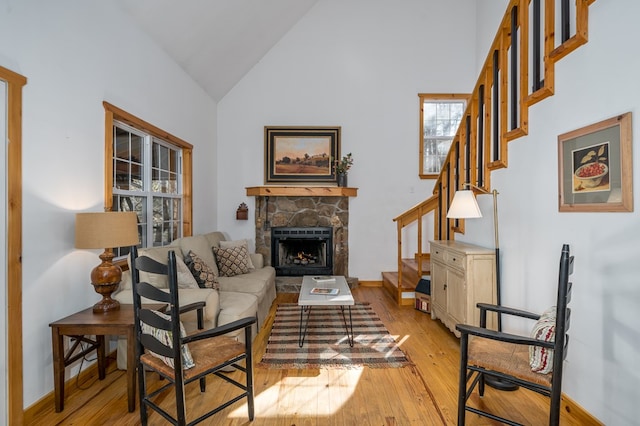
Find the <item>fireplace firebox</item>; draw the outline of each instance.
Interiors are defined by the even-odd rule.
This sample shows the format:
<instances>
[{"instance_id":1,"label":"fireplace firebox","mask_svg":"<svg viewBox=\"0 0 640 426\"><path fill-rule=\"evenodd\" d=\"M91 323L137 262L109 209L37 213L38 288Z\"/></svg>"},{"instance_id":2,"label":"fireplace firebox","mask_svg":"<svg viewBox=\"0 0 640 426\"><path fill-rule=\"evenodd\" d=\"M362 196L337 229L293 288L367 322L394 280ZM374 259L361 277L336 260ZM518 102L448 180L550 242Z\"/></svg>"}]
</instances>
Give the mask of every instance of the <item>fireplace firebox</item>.
<instances>
[{"instance_id":1,"label":"fireplace firebox","mask_svg":"<svg viewBox=\"0 0 640 426\"><path fill-rule=\"evenodd\" d=\"M320 274L329 275L333 274L333 229L329 227L271 227L271 264L276 270L276 276L291 276L314 275Z\"/></svg>"}]
</instances>

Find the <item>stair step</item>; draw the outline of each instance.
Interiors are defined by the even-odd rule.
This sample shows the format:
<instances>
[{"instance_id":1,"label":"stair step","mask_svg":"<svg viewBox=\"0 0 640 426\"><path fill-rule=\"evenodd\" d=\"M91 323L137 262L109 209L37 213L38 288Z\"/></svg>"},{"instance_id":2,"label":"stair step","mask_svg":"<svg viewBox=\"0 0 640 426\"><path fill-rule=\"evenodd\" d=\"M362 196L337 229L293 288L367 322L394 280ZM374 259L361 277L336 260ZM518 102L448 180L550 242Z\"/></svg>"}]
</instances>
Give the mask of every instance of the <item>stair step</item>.
<instances>
[{"instance_id":1,"label":"stair step","mask_svg":"<svg viewBox=\"0 0 640 426\"><path fill-rule=\"evenodd\" d=\"M400 305L413 305L415 300L415 286L405 285L403 284L401 291L402 295L398 301L399 292L398 287L398 272L382 272L383 281L383 285L387 290L394 300Z\"/></svg>"},{"instance_id":2,"label":"stair step","mask_svg":"<svg viewBox=\"0 0 640 426\"><path fill-rule=\"evenodd\" d=\"M415 259L411 258L402 259L403 267L412 271L417 275L418 267L418 263ZM430 261L425 258L422 262L422 275L430 275Z\"/></svg>"}]
</instances>

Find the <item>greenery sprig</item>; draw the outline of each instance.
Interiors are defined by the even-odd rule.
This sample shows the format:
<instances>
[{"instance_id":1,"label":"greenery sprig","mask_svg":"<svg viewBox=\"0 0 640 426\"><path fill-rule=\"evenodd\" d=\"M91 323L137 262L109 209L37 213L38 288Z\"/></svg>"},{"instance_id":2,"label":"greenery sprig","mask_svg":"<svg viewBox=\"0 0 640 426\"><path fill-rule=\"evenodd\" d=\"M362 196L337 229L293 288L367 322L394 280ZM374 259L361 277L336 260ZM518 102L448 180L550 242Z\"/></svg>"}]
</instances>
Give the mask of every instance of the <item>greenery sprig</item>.
<instances>
[{"instance_id":1,"label":"greenery sprig","mask_svg":"<svg viewBox=\"0 0 640 426\"><path fill-rule=\"evenodd\" d=\"M352 153L348 153L347 155L343 156L341 160L335 160L335 170L337 174L346 174L353 164L354 159L353 161Z\"/></svg>"}]
</instances>

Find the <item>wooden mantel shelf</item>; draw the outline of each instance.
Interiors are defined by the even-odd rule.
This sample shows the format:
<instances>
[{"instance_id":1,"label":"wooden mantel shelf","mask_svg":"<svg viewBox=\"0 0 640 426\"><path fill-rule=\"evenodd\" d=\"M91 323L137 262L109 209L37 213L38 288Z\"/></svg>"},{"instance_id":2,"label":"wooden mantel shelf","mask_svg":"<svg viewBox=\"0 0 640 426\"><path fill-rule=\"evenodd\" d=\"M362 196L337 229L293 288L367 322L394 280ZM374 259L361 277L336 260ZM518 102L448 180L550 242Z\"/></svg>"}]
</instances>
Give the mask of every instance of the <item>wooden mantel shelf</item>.
<instances>
[{"instance_id":1,"label":"wooden mantel shelf","mask_svg":"<svg viewBox=\"0 0 640 426\"><path fill-rule=\"evenodd\" d=\"M258 186L254 187L246 187L247 196L308 196L339 197L356 197L358 188L330 186Z\"/></svg>"}]
</instances>

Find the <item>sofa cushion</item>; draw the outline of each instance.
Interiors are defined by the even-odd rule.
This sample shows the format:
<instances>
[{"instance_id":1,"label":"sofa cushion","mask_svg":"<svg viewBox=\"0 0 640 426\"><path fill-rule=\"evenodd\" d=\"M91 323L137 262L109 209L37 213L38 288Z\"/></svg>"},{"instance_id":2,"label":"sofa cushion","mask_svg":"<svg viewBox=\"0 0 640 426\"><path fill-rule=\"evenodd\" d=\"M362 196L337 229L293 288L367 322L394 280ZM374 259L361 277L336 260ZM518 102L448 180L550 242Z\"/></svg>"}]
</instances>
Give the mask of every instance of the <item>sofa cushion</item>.
<instances>
[{"instance_id":1,"label":"sofa cushion","mask_svg":"<svg viewBox=\"0 0 640 426\"><path fill-rule=\"evenodd\" d=\"M231 248L240 246L244 246L247 251L247 265L249 269L256 269L249 254L249 245L248 240L244 239L243 240L229 241L219 241L219 248Z\"/></svg>"},{"instance_id":2,"label":"sofa cushion","mask_svg":"<svg viewBox=\"0 0 640 426\"><path fill-rule=\"evenodd\" d=\"M248 262L249 255L246 246L237 246L228 248L212 247L220 274L222 276L229 277L249 273Z\"/></svg>"},{"instance_id":3,"label":"sofa cushion","mask_svg":"<svg viewBox=\"0 0 640 426\"><path fill-rule=\"evenodd\" d=\"M220 292L220 304L221 308L218 317L218 327L246 317L257 317L258 301L254 295L246 293L230 292ZM244 331L238 330L229 334L233 336L236 336L238 340L244 342ZM252 325L252 339L257 335L257 324Z\"/></svg>"},{"instance_id":4,"label":"sofa cushion","mask_svg":"<svg viewBox=\"0 0 640 426\"><path fill-rule=\"evenodd\" d=\"M181 256L176 256L176 265L178 281L178 288L184 289L187 288L200 288L198 283L189 268L184 261Z\"/></svg>"},{"instance_id":5,"label":"sofa cushion","mask_svg":"<svg viewBox=\"0 0 640 426\"><path fill-rule=\"evenodd\" d=\"M193 276L185 264L180 255L180 249L176 255L176 260L178 284L179 288L196 288L197 284ZM176 247L163 246L165 247L159 247L140 249L138 251L138 256L146 256L161 263L166 265L168 262L168 255L169 251L176 250ZM158 288L168 288L168 279L166 275L153 274L140 271L140 280L148 283ZM132 289L130 275L128 280L123 278L121 285L121 289ZM130 270L132 270L130 256L126 259Z\"/></svg>"},{"instance_id":6,"label":"sofa cushion","mask_svg":"<svg viewBox=\"0 0 640 426\"><path fill-rule=\"evenodd\" d=\"M142 333L150 335L154 337L166 346L173 347L172 340L172 335L171 331L156 328L142 322ZM184 369L194 368L195 364L190 351L186 343L181 348L183 365ZM149 350L149 353L160 359L166 364L172 368L174 368L173 358L162 356ZM172 319L169 315L155 311L152 311L158 316L167 320ZM186 331L181 321L180 324L180 331L181 337L186 337Z\"/></svg>"},{"instance_id":7,"label":"sofa cushion","mask_svg":"<svg viewBox=\"0 0 640 426\"><path fill-rule=\"evenodd\" d=\"M260 269L264 267L264 258L262 254L260 253L250 253L249 255L252 262L255 268L256 269Z\"/></svg>"},{"instance_id":8,"label":"sofa cushion","mask_svg":"<svg viewBox=\"0 0 640 426\"><path fill-rule=\"evenodd\" d=\"M208 264L201 259L197 254L190 250L185 258L185 262L200 288L208 288L217 289L219 288L217 278L217 274L210 268Z\"/></svg>"},{"instance_id":9,"label":"sofa cushion","mask_svg":"<svg viewBox=\"0 0 640 426\"><path fill-rule=\"evenodd\" d=\"M262 268L248 273L231 277L219 277L220 291L228 291L248 293L255 295L261 301L267 290L267 286L265 283L269 282L271 274L271 268Z\"/></svg>"},{"instance_id":10,"label":"sofa cushion","mask_svg":"<svg viewBox=\"0 0 640 426\"><path fill-rule=\"evenodd\" d=\"M220 247L220 242L222 241L226 241L227 239L224 233L217 231L216 231L205 234L204 235L209 244L209 247Z\"/></svg>"},{"instance_id":11,"label":"sofa cushion","mask_svg":"<svg viewBox=\"0 0 640 426\"><path fill-rule=\"evenodd\" d=\"M178 240L180 248L181 248L183 257L186 260L189 250L196 254L213 270L216 275L219 275L217 268L215 259L211 249L212 245L204 235L195 235L197 236L184 237Z\"/></svg>"}]
</instances>

